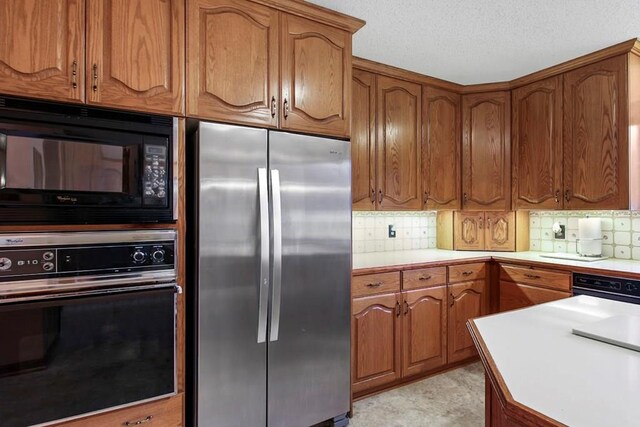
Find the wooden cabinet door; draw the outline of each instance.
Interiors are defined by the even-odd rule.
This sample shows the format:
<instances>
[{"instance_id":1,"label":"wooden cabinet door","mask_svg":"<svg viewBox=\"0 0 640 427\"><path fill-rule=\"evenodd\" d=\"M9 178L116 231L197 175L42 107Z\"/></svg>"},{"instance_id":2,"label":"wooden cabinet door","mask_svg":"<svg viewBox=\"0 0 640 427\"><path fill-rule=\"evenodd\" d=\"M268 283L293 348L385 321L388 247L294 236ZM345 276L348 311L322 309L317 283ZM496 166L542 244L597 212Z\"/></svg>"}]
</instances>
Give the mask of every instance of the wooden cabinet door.
<instances>
[{"instance_id":1,"label":"wooden cabinet door","mask_svg":"<svg viewBox=\"0 0 640 427\"><path fill-rule=\"evenodd\" d=\"M628 185L628 150L626 56L623 55L583 67L564 74L564 161L565 209L628 209L629 202Z\"/></svg>"},{"instance_id":2,"label":"wooden cabinet door","mask_svg":"<svg viewBox=\"0 0 640 427\"><path fill-rule=\"evenodd\" d=\"M87 97L89 103L107 106L169 114L184 114L184 36L185 28L184 1L178 0L88 0L87 27Z\"/></svg>"},{"instance_id":3,"label":"wooden cabinet door","mask_svg":"<svg viewBox=\"0 0 640 427\"><path fill-rule=\"evenodd\" d=\"M351 88L351 34L345 31L299 17L283 13L281 17L282 33L281 55L282 91L282 111L280 125L283 129L315 133L324 135L349 136L350 132Z\"/></svg>"},{"instance_id":4,"label":"wooden cabinet door","mask_svg":"<svg viewBox=\"0 0 640 427\"><path fill-rule=\"evenodd\" d=\"M422 373L446 364L446 354L447 290L446 286L437 287L403 292L403 320L402 333L403 361L402 376L406 377Z\"/></svg>"},{"instance_id":5,"label":"wooden cabinet door","mask_svg":"<svg viewBox=\"0 0 640 427\"><path fill-rule=\"evenodd\" d=\"M486 93L463 95L462 100L463 137L462 150L462 175L463 209L472 210L500 210L505 211L510 209L511 190L510 175L510 92L491 92Z\"/></svg>"},{"instance_id":6,"label":"wooden cabinet door","mask_svg":"<svg viewBox=\"0 0 640 427\"><path fill-rule=\"evenodd\" d=\"M484 279L449 285L448 338L448 363L453 363L477 355L475 346L469 333L466 324L469 319L481 316L486 313L486 284Z\"/></svg>"},{"instance_id":7,"label":"wooden cabinet door","mask_svg":"<svg viewBox=\"0 0 640 427\"><path fill-rule=\"evenodd\" d=\"M518 88L512 94L512 191L513 203L515 209L562 209L563 192L562 172L562 76L557 76Z\"/></svg>"},{"instance_id":8,"label":"wooden cabinet door","mask_svg":"<svg viewBox=\"0 0 640 427\"><path fill-rule=\"evenodd\" d=\"M375 210L375 188L375 99L375 76L365 71L353 69L352 94L351 145L352 175L352 204L354 210Z\"/></svg>"},{"instance_id":9,"label":"wooden cabinet door","mask_svg":"<svg viewBox=\"0 0 640 427\"><path fill-rule=\"evenodd\" d=\"M485 250L485 234L484 230L485 224L485 216L484 212L472 212L456 211L454 214L454 248L457 250Z\"/></svg>"},{"instance_id":10,"label":"wooden cabinet door","mask_svg":"<svg viewBox=\"0 0 640 427\"><path fill-rule=\"evenodd\" d=\"M394 293L353 299L352 308L352 393L359 393L372 388L395 381L401 377L401 357L400 353L401 327L400 315L401 311L400 302L400 293Z\"/></svg>"},{"instance_id":11,"label":"wooden cabinet door","mask_svg":"<svg viewBox=\"0 0 640 427\"><path fill-rule=\"evenodd\" d=\"M565 292L537 287L528 285L506 281L500 281L499 286L499 311L501 312L553 301L571 296L570 292Z\"/></svg>"},{"instance_id":12,"label":"wooden cabinet door","mask_svg":"<svg viewBox=\"0 0 640 427\"><path fill-rule=\"evenodd\" d=\"M276 112L279 103L278 46L278 12L265 6L244 0L193 0L188 3L187 70L189 82L187 97L187 111L189 115L210 119L275 127L279 124Z\"/></svg>"},{"instance_id":13,"label":"wooden cabinet door","mask_svg":"<svg viewBox=\"0 0 640 427\"><path fill-rule=\"evenodd\" d=\"M516 235L515 229L516 227L515 212L485 212L485 250L494 251L515 251Z\"/></svg>"},{"instance_id":14,"label":"wooden cabinet door","mask_svg":"<svg viewBox=\"0 0 640 427\"><path fill-rule=\"evenodd\" d=\"M84 101L84 0L0 0L0 93L64 101Z\"/></svg>"},{"instance_id":15,"label":"wooden cabinet door","mask_svg":"<svg viewBox=\"0 0 640 427\"><path fill-rule=\"evenodd\" d=\"M423 145L422 150L423 158L422 162L423 186L423 203L425 209L460 209L460 186L460 95L447 91L423 85L422 108L422 127Z\"/></svg>"},{"instance_id":16,"label":"wooden cabinet door","mask_svg":"<svg viewBox=\"0 0 640 427\"><path fill-rule=\"evenodd\" d=\"M377 208L384 210L420 210L422 205L421 140L421 86L404 81L383 76L378 76L377 83L377 125L378 129L377 148L377 177L378 181Z\"/></svg>"}]
</instances>

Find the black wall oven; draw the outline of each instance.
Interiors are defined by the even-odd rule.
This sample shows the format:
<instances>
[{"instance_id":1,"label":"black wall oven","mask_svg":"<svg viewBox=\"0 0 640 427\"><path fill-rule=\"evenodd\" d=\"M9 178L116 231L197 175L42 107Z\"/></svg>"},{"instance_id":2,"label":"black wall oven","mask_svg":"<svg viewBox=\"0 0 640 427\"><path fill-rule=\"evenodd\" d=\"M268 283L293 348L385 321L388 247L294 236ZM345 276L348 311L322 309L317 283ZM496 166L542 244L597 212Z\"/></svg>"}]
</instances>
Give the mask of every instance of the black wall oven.
<instances>
[{"instance_id":1,"label":"black wall oven","mask_svg":"<svg viewBox=\"0 0 640 427\"><path fill-rule=\"evenodd\" d=\"M4 97L0 98L0 223L7 224L44 223L49 224L124 223L174 222L176 178L174 166L177 144L174 140L177 131L176 118L124 112Z\"/></svg>"},{"instance_id":2,"label":"black wall oven","mask_svg":"<svg viewBox=\"0 0 640 427\"><path fill-rule=\"evenodd\" d=\"M175 235L173 231L148 231L0 235L0 426L19 427L48 424L174 395L176 391L176 319L177 295L180 291L175 274Z\"/></svg>"}]
</instances>

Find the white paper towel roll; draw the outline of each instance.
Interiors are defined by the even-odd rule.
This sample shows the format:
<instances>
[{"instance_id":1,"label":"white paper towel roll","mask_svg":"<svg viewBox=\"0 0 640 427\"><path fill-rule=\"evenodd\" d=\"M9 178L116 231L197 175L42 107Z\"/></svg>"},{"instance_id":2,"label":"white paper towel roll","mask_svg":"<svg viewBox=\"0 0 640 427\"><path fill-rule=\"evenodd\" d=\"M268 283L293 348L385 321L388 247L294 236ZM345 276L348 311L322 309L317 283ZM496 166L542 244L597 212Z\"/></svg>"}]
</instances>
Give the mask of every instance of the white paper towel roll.
<instances>
[{"instance_id":1,"label":"white paper towel roll","mask_svg":"<svg viewBox=\"0 0 640 427\"><path fill-rule=\"evenodd\" d=\"M579 254L587 256L600 256L602 253L602 241L601 218L583 218L578 220L578 238L579 238L577 250Z\"/></svg>"}]
</instances>

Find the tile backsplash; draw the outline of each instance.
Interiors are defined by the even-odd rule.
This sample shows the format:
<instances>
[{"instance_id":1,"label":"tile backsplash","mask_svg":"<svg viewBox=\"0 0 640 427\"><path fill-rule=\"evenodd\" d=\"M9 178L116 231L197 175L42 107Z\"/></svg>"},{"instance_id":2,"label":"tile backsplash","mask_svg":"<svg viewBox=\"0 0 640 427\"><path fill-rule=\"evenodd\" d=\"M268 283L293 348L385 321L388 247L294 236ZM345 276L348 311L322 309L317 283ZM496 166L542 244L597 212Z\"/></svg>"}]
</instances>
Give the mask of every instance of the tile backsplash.
<instances>
[{"instance_id":1,"label":"tile backsplash","mask_svg":"<svg viewBox=\"0 0 640 427\"><path fill-rule=\"evenodd\" d=\"M352 224L353 242L353 253L380 252L436 248L436 211L405 212L394 212L390 211L380 212L364 212L354 211ZM389 228L390 224L396 232L396 238L389 237Z\"/></svg>"},{"instance_id":2,"label":"tile backsplash","mask_svg":"<svg viewBox=\"0 0 640 427\"><path fill-rule=\"evenodd\" d=\"M640 211L530 211L530 250L545 252L559 252L576 253L576 240L578 236L578 219L586 217L601 218L602 222L603 246L603 255L615 258L640 260ZM555 221L565 226L566 239L555 239L552 227Z\"/></svg>"}]
</instances>

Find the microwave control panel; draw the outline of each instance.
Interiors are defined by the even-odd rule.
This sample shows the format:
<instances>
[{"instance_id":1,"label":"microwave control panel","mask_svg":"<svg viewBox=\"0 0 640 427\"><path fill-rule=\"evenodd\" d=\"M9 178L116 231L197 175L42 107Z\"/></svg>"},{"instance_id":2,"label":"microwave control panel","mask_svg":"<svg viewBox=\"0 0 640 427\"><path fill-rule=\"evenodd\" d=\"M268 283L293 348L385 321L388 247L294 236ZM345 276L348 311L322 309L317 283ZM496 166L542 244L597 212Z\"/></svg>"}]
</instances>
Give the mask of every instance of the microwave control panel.
<instances>
[{"instance_id":1,"label":"microwave control panel","mask_svg":"<svg viewBox=\"0 0 640 427\"><path fill-rule=\"evenodd\" d=\"M143 185L143 204L149 206L166 206L168 199L168 160L167 146L144 144L144 162Z\"/></svg>"}]
</instances>

